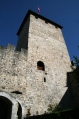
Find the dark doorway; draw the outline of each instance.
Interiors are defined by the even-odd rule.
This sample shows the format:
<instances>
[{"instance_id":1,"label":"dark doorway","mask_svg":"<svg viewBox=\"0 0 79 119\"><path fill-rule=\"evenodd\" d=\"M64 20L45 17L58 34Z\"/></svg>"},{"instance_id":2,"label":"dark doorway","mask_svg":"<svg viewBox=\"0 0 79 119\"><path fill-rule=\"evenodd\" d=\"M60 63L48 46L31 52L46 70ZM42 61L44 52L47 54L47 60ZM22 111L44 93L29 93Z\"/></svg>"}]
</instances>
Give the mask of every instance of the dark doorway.
<instances>
[{"instance_id":1,"label":"dark doorway","mask_svg":"<svg viewBox=\"0 0 79 119\"><path fill-rule=\"evenodd\" d=\"M0 96L0 119L11 119L12 107L12 102L8 99L6 97Z\"/></svg>"}]
</instances>

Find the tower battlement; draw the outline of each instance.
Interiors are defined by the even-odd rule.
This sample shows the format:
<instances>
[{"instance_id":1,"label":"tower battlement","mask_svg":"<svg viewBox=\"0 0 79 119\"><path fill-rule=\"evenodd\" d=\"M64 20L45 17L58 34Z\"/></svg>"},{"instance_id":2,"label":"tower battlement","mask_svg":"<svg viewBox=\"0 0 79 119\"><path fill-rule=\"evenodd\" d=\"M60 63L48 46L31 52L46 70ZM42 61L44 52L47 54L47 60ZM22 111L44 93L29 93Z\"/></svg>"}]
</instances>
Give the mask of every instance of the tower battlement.
<instances>
[{"instance_id":1,"label":"tower battlement","mask_svg":"<svg viewBox=\"0 0 79 119\"><path fill-rule=\"evenodd\" d=\"M22 48L21 51L22 52L16 51L15 52L15 47L13 45L9 44L8 45L7 47L0 46L0 77L1 75L0 84L0 90L6 91L9 92L15 91L19 91L23 93L25 92L25 88L24 85L26 85L25 78L26 80L26 68L27 64L26 66L27 62L27 50L26 50ZM25 79L24 80L23 82L23 75Z\"/></svg>"}]
</instances>

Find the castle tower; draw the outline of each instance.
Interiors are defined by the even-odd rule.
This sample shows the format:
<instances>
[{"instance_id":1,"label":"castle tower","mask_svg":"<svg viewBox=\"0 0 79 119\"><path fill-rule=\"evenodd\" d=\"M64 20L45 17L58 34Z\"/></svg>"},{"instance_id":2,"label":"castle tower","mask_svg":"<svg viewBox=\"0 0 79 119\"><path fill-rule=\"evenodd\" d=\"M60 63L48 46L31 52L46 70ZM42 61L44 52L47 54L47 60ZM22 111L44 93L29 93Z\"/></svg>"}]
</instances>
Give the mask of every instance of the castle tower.
<instances>
[{"instance_id":1,"label":"castle tower","mask_svg":"<svg viewBox=\"0 0 79 119\"><path fill-rule=\"evenodd\" d=\"M41 114L47 111L47 107L49 104L53 104L55 105L59 103L65 93L67 89L66 85L67 77L67 72L71 71L70 66L70 61L69 56L64 39L62 33L62 26L59 25L52 21L51 21L44 17L34 12L29 10L22 23L17 33L18 37L18 41L17 45L16 50L21 51L21 48L23 48L27 50L27 56L26 54L27 60L27 65L26 69L27 75L26 84L26 106L31 108L31 113L32 115L36 113L34 112L38 112L38 114Z\"/></svg>"},{"instance_id":2,"label":"castle tower","mask_svg":"<svg viewBox=\"0 0 79 119\"><path fill-rule=\"evenodd\" d=\"M17 43L16 50L14 50L14 46L13 46L9 44L7 48L0 46L0 110L4 109L4 111L3 115L9 119L18 119L16 118L23 119L26 115L32 115L43 114L48 111L47 110L49 104L53 104L54 106L60 103L60 102L64 95L67 90L67 72L71 72L70 63L70 59L62 33L62 26L61 26L54 22L30 10L29 10L22 23L17 33L18 37L18 41Z\"/></svg>"}]
</instances>

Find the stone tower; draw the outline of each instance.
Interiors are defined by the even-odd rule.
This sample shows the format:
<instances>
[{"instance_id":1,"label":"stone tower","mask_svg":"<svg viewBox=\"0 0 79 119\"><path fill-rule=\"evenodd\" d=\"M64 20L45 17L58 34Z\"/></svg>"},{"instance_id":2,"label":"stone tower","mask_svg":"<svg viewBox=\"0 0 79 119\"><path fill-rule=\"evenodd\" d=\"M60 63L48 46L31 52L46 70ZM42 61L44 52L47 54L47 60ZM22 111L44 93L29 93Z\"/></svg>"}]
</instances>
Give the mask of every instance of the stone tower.
<instances>
[{"instance_id":1,"label":"stone tower","mask_svg":"<svg viewBox=\"0 0 79 119\"><path fill-rule=\"evenodd\" d=\"M63 36L61 31L62 27L54 22L30 10L29 10L22 23L17 33L18 37L18 43L17 41L16 51L14 51L14 47L12 45L8 45L8 47L6 48L0 47L1 52L0 53L0 65L1 74L0 85L0 97L4 97L5 102L7 102L7 100L11 102L10 107L12 111L11 119L17 119L17 117L21 117L18 115L22 115L22 119L26 114L29 115L43 114L48 111L47 110L49 104L54 104L54 105L58 104L61 100L67 89L66 85L67 77L67 72L71 71L70 64L70 60L69 56ZM1 100L4 98L0 98Z\"/></svg>"}]
</instances>

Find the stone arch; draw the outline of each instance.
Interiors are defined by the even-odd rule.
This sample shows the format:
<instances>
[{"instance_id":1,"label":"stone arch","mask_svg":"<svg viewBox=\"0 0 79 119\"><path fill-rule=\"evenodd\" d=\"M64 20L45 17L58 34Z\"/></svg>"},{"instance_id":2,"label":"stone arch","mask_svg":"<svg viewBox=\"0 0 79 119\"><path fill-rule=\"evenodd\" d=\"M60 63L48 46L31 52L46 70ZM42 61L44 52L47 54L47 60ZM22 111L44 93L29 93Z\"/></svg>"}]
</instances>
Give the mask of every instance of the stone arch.
<instances>
[{"instance_id":1,"label":"stone arch","mask_svg":"<svg viewBox=\"0 0 79 119\"><path fill-rule=\"evenodd\" d=\"M8 109L12 109L9 111L11 112L11 116L9 115L8 114L9 118L7 117L9 119L17 119L19 117L19 119L21 119L18 114L17 115L19 109L19 112L23 110L22 109L20 103L18 103L18 101L13 97L7 93L3 92L0 92L0 99L3 103L3 100L5 104L6 102L5 106L6 108L7 104L10 108ZM9 106L9 105L10 105L11 106ZM22 113L23 112L21 112L21 113ZM21 114L21 116L22 116L22 115Z\"/></svg>"}]
</instances>

